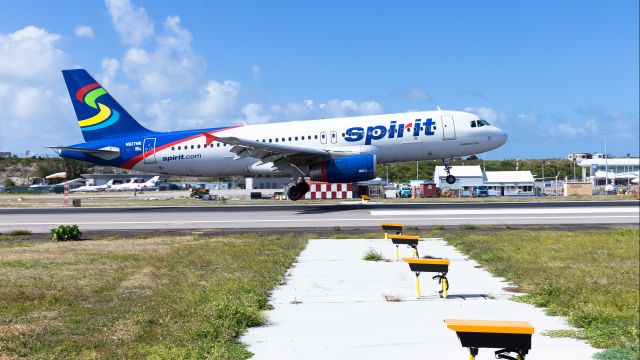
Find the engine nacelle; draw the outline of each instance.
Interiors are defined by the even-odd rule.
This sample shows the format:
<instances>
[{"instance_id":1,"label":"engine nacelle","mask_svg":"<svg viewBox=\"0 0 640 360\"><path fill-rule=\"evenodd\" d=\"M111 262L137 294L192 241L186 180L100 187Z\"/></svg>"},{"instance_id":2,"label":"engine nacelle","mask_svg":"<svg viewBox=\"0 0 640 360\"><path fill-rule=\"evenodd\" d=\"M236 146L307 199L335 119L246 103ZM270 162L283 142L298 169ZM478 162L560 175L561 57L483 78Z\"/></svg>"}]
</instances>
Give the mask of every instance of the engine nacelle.
<instances>
[{"instance_id":1,"label":"engine nacelle","mask_svg":"<svg viewBox=\"0 0 640 360\"><path fill-rule=\"evenodd\" d=\"M338 183L345 183L363 181L367 181L375 178L376 163L376 159L375 155L369 154L363 154L333 159L318 164L310 166L310 179L313 181L318 181Z\"/></svg>"}]
</instances>

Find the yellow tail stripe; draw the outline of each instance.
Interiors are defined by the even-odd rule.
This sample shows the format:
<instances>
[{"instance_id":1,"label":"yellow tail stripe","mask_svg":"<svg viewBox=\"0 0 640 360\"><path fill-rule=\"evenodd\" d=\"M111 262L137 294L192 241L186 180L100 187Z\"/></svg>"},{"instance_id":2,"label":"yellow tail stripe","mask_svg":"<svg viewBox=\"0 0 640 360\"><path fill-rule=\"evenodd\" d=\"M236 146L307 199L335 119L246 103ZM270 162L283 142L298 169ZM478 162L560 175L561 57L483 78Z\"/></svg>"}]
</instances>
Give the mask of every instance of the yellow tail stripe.
<instances>
[{"instance_id":1,"label":"yellow tail stripe","mask_svg":"<svg viewBox=\"0 0 640 360\"><path fill-rule=\"evenodd\" d=\"M109 118L111 114L111 109L108 107L100 103L98 103L100 109L99 113L92 117L84 120L79 120L79 125L82 127L94 125L103 121Z\"/></svg>"}]
</instances>

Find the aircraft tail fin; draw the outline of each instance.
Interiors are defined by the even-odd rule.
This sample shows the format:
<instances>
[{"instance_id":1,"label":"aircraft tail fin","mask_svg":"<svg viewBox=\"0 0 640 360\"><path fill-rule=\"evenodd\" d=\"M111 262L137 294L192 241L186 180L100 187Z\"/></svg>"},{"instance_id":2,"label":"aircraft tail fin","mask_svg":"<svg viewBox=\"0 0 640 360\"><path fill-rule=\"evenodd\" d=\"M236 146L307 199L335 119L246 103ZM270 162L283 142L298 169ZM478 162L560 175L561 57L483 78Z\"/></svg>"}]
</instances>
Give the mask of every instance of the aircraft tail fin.
<instances>
[{"instance_id":1,"label":"aircraft tail fin","mask_svg":"<svg viewBox=\"0 0 640 360\"><path fill-rule=\"evenodd\" d=\"M62 72L85 142L116 136L121 136L133 133L151 132L141 125L84 69L62 70Z\"/></svg>"}]
</instances>

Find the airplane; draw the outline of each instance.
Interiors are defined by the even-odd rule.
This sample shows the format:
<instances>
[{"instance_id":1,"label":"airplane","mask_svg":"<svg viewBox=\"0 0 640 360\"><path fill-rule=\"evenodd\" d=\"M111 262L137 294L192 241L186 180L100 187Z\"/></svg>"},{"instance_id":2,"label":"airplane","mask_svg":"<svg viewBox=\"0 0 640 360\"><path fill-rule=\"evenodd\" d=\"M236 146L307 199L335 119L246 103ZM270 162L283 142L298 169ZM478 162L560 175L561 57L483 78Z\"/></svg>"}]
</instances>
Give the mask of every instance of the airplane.
<instances>
[{"instance_id":1,"label":"airplane","mask_svg":"<svg viewBox=\"0 0 640 360\"><path fill-rule=\"evenodd\" d=\"M155 176L146 182L142 183L136 182L138 178L131 179L129 183L120 184L114 185L107 189L107 191L140 191L149 189L155 187L158 180L159 180L159 176Z\"/></svg>"},{"instance_id":2,"label":"airplane","mask_svg":"<svg viewBox=\"0 0 640 360\"><path fill-rule=\"evenodd\" d=\"M305 179L334 183L367 181L376 177L376 165L386 163L443 159L448 174L446 181L451 185L457 180L450 172L449 162L451 158L477 154L498 148L507 141L507 133L475 115L465 112L441 110L339 118L211 128L165 132L152 131L141 125L84 69L62 70L62 72L85 142L67 146L51 146L61 157L90 162L95 164L169 175L218 177L235 175L276 174L290 175L294 181L287 194L290 200L300 200L310 188Z\"/></svg>"},{"instance_id":3,"label":"airplane","mask_svg":"<svg viewBox=\"0 0 640 360\"><path fill-rule=\"evenodd\" d=\"M70 190L70 192L99 192L107 190L113 185L113 178L106 183L107 184L94 186L90 185L86 185L73 189Z\"/></svg>"}]
</instances>

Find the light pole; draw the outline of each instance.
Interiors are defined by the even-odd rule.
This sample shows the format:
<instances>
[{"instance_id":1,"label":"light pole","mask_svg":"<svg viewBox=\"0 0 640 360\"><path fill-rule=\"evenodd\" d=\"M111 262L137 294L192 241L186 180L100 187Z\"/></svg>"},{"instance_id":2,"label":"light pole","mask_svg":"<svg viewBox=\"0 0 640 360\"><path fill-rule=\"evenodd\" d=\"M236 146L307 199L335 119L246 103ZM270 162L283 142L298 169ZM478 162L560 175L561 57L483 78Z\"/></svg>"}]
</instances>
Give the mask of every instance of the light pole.
<instances>
[{"instance_id":1,"label":"light pole","mask_svg":"<svg viewBox=\"0 0 640 360\"><path fill-rule=\"evenodd\" d=\"M604 155L605 159L605 191L607 190L606 188L608 184L608 164L607 145L607 131L604 132L605 146L605 151Z\"/></svg>"}]
</instances>

